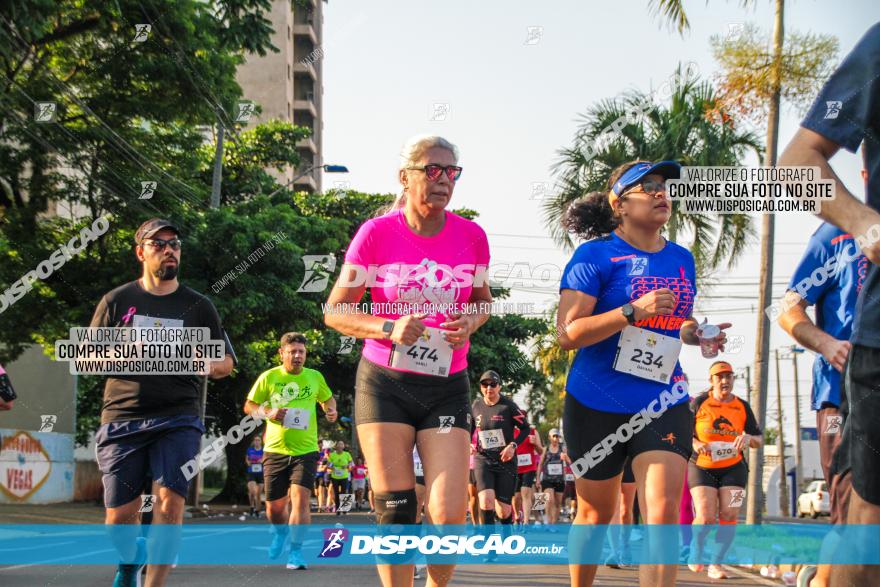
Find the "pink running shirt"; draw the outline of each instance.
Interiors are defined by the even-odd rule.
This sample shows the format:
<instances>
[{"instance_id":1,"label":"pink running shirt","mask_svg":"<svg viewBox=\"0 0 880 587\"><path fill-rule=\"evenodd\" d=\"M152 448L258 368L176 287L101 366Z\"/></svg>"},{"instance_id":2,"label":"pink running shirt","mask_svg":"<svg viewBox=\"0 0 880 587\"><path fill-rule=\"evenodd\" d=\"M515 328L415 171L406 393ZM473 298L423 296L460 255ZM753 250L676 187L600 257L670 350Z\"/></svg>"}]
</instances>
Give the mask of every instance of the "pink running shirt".
<instances>
[{"instance_id":1,"label":"pink running shirt","mask_svg":"<svg viewBox=\"0 0 880 587\"><path fill-rule=\"evenodd\" d=\"M476 223L450 212L446 212L446 221L440 233L431 237L418 236L407 225L403 210L399 209L365 222L359 229L346 252L345 264L355 265L370 289L373 304L398 303L427 308L463 308L470 300L475 279L485 283L489 257L488 241L484 230ZM392 344L390 340L366 339L363 350L363 357L379 365L388 366ZM462 348L454 351L450 367L450 375L467 368L468 343ZM424 321L427 326L437 327L447 320L447 313L442 311L428 315ZM404 314L388 310L397 309L376 307L373 314L390 319L396 319Z\"/></svg>"}]
</instances>

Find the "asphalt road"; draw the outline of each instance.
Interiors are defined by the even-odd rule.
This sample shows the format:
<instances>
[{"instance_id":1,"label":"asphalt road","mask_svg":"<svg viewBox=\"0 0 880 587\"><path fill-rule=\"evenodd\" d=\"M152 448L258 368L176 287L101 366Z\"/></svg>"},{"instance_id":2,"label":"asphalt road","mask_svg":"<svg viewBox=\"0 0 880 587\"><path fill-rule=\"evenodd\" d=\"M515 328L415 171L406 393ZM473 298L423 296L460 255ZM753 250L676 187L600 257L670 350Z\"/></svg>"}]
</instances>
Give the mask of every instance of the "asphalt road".
<instances>
[{"instance_id":1,"label":"asphalt road","mask_svg":"<svg viewBox=\"0 0 880 587\"><path fill-rule=\"evenodd\" d=\"M314 566L306 571L289 571L282 564L247 566L236 565L216 566L180 566L174 570L166 584L172 586L235 587L254 585L262 587L290 585L307 585L311 587L356 587L380 585L375 570L372 566ZM0 584L4 587L31 587L46 586L59 587L112 585L115 569L109 566L65 565L47 566L25 565L0 566ZM538 585L568 585L568 572L566 566L512 565L460 565L451 584L458 586L487 586L522 587ZM56 523L102 523L102 508L83 504L61 506L0 506L0 524ZM774 582L738 568L728 568L733 577L722 582L710 581L705 574L697 575L683 566L679 570L677 586L694 587L715 583L732 586L781 585L779 581ZM601 567L595 585L612 586L638 585L638 572L635 567L619 570ZM223 517L188 519L185 524L233 524L237 518L227 515ZM362 514L341 518L327 515L313 516L313 522L331 524L341 520L351 523L364 519ZM415 586L424 585L425 580L415 580Z\"/></svg>"}]
</instances>

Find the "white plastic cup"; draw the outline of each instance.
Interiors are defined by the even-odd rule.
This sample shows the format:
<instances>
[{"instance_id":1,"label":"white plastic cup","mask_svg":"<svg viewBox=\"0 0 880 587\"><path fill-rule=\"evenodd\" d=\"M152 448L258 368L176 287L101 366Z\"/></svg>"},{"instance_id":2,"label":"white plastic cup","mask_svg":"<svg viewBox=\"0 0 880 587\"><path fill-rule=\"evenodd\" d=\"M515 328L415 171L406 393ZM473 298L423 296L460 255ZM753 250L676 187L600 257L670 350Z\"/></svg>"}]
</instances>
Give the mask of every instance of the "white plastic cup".
<instances>
[{"instance_id":1,"label":"white plastic cup","mask_svg":"<svg viewBox=\"0 0 880 587\"><path fill-rule=\"evenodd\" d=\"M698 328L696 333L700 341L701 354L705 358L714 358L718 356L719 352L719 344L714 340L721 334L721 330L718 326L710 324L701 324Z\"/></svg>"}]
</instances>

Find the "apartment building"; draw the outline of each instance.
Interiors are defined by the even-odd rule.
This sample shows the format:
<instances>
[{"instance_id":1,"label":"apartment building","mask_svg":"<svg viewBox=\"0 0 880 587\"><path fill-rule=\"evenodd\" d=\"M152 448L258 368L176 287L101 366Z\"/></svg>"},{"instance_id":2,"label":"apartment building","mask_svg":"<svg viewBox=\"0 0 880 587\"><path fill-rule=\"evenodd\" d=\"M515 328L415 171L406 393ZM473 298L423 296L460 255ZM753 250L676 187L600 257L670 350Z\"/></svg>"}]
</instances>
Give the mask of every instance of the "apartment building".
<instances>
[{"instance_id":1,"label":"apartment building","mask_svg":"<svg viewBox=\"0 0 880 587\"><path fill-rule=\"evenodd\" d=\"M323 90L322 81L323 51L322 46L323 0L307 0L301 3L288 0L272 0L272 11L268 16L275 31L271 42L281 51L268 53L264 56L248 55L246 63L238 68L237 78L246 99L261 105L262 113L249 118L248 127L274 118L312 129L312 135L297 145L301 162L299 169L287 169L278 181L288 182L303 171L322 165L322 98ZM313 172L305 175L294 183L294 189L312 192L321 191L321 168L316 168Z\"/></svg>"}]
</instances>

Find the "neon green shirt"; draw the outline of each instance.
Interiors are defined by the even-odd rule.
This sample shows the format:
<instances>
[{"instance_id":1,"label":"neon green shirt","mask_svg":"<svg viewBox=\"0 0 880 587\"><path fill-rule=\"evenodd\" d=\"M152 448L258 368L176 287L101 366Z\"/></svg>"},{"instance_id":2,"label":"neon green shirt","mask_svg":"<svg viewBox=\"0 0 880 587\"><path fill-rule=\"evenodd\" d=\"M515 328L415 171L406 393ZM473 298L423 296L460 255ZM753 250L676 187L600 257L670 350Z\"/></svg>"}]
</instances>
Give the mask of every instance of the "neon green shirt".
<instances>
[{"instance_id":1,"label":"neon green shirt","mask_svg":"<svg viewBox=\"0 0 880 587\"><path fill-rule=\"evenodd\" d=\"M349 472L349 466L353 461L351 454L347 451L345 451L338 453L334 450L329 454L327 458L332 467L331 476L334 479L344 479L348 478Z\"/></svg>"},{"instance_id":2,"label":"neon green shirt","mask_svg":"<svg viewBox=\"0 0 880 587\"><path fill-rule=\"evenodd\" d=\"M316 402L325 402L331 398L332 394L322 374L316 370L305 368L297 375L286 372L282 365L261 373L249 393L247 399L258 404L266 404L266 409L277 408L300 409L305 410L307 417L300 418L304 425L308 421L306 429L285 428L279 423L267 419L267 429L265 437L264 452L298 456L318 451L317 432Z\"/></svg>"}]
</instances>

